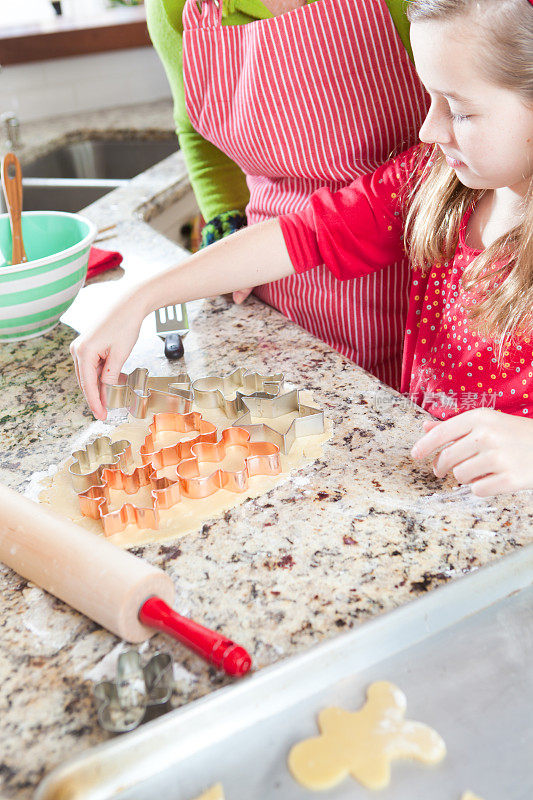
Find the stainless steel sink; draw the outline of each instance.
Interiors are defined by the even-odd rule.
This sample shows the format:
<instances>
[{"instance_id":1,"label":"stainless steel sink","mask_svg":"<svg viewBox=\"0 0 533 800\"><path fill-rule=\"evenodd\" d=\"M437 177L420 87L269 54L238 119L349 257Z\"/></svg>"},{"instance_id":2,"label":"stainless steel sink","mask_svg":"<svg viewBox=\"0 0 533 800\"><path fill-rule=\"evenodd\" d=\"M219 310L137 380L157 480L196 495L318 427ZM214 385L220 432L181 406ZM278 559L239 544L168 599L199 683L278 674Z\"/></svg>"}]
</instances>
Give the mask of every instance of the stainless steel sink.
<instances>
[{"instance_id":1,"label":"stainless steel sink","mask_svg":"<svg viewBox=\"0 0 533 800\"><path fill-rule=\"evenodd\" d=\"M174 134L167 138L153 139L140 138L123 140L95 138L65 144L28 163L23 164L24 184L23 204L25 210L59 210L76 212L118 187L128 183L130 179L177 151L178 145Z\"/></svg>"},{"instance_id":2,"label":"stainless steel sink","mask_svg":"<svg viewBox=\"0 0 533 800\"><path fill-rule=\"evenodd\" d=\"M28 177L93 179L130 179L177 151L177 139L173 136L163 140L145 139L125 140L93 139L65 144L38 158L24 165L24 175Z\"/></svg>"}]
</instances>

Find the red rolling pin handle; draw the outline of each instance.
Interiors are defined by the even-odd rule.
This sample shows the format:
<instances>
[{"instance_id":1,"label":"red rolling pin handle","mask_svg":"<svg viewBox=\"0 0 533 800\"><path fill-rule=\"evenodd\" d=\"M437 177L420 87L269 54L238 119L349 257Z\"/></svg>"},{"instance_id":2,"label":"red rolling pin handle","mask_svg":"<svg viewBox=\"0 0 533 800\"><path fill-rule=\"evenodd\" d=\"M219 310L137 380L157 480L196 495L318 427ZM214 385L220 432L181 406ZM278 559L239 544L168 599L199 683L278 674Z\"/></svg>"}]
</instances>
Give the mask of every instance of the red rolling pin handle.
<instances>
[{"instance_id":1,"label":"red rolling pin handle","mask_svg":"<svg viewBox=\"0 0 533 800\"><path fill-rule=\"evenodd\" d=\"M150 597L142 606L139 612L139 619L143 624L162 631L172 636L209 662L233 676L241 676L247 673L251 666L251 657L244 648L218 633L210 630L187 618L181 616L163 600L157 597Z\"/></svg>"}]
</instances>

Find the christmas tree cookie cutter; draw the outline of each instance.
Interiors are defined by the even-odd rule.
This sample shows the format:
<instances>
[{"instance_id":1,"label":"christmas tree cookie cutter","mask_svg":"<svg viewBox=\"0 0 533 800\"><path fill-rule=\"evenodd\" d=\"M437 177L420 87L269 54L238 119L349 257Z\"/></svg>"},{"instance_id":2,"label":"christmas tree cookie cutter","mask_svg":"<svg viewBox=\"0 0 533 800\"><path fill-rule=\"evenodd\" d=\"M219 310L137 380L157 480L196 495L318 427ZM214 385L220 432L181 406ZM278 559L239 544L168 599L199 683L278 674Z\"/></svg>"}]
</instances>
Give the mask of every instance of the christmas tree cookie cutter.
<instances>
[{"instance_id":1,"label":"christmas tree cookie cutter","mask_svg":"<svg viewBox=\"0 0 533 800\"><path fill-rule=\"evenodd\" d=\"M233 426L243 428L250 433L251 441L267 441L277 445L283 454L289 453L296 439L307 436L318 435L324 432L324 413L322 409L306 405L300 401L300 390L296 390L271 398L249 396L241 398L246 411L234 421ZM274 419L295 411L297 415L285 433L280 433L265 422L253 423L251 419Z\"/></svg>"}]
</instances>

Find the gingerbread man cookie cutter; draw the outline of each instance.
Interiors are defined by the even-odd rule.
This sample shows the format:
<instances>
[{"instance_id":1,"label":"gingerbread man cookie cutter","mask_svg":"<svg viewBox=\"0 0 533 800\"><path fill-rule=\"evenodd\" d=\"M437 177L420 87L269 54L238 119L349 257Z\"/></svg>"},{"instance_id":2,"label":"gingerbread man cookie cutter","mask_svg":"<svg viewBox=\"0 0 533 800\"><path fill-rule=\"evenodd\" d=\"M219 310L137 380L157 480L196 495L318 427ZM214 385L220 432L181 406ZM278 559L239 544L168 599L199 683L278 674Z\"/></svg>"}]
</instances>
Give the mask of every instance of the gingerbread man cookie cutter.
<instances>
[{"instance_id":1,"label":"gingerbread man cookie cutter","mask_svg":"<svg viewBox=\"0 0 533 800\"><path fill-rule=\"evenodd\" d=\"M290 751L288 765L293 776L301 785L314 790L326 790L338 785L349 774L367 788L377 790L385 787L390 783L391 761L402 758L416 759L426 764L438 764L446 754L446 744L435 731L425 724L405 719L406 699L402 691L388 681L374 682L368 689L366 703L360 711L351 712L335 707L325 708L319 715L320 736L297 743Z\"/></svg>"},{"instance_id":2,"label":"gingerbread man cookie cutter","mask_svg":"<svg viewBox=\"0 0 533 800\"><path fill-rule=\"evenodd\" d=\"M133 460L130 441L124 439L113 443L108 436L100 436L82 449L75 451L71 454L75 460L69 467L69 472L72 484L76 492L81 492L94 485L99 483L102 471L106 468L118 467L125 470L133 466Z\"/></svg>"},{"instance_id":3,"label":"gingerbread man cookie cutter","mask_svg":"<svg viewBox=\"0 0 533 800\"><path fill-rule=\"evenodd\" d=\"M188 413L192 409L193 397L190 378L186 373L181 373L175 376L150 376L148 370L144 368L137 368L130 373L120 373L118 383L114 385L99 383L101 401L108 410L112 409L125 408L134 418L145 418L149 413L164 412Z\"/></svg>"},{"instance_id":4,"label":"gingerbread man cookie cutter","mask_svg":"<svg viewBox=\"0 0 533 800\"><path fill-rule=\"evenodd\" d=\"M152 422L149 427L149 431L139 452L143 464L151 463L156 472L165 467L177 464L183 459L191 457L191 447L195 444L199 444L203 442L217 442L217 429L215 425L205 420L199 412L190 412L186 414L180 414L172 412L155 414ZM188 434L192 432L197 432L197 436L184 441L180 440L174 445L158 448L155 443L158 435L163 432L174 432L184 434Z\"/></svg>"},{"instance_id":5,"label":"gingerbread man cookie cutter","mask_svg":"<svg viewBox=\"0 0 533 800\"><path fill-rule=\"evenodd\" d=\"M188 497L198 499L206 497L221 489L237 492L242 492L248 489L250 477L258 475L274 476L281 472L281 462L278 446L269 442L250 442L250 433L242 428L233 427L222 430L220 442L196 444L191 447L192 457L179 462L176 470L183 494ZM238 448L244 451L243 456L244 460L242 468L237 470L225 470L220 465L206 475L200 475L200 464L222 464L230 448Z\"/></svg>"},{"instance_id":6,"label":"gingerbread man cookie cutter","mask_svg":"<svg viewBox=\"0 0 533 800\"><path fill-rule=\"evenodd\" d=\"M243 429L232 427L223 430L217 442L217 428L197 411L184 415L169 413L156 414L139 452L143 464L128 472L114 466L101 465L83 478L86 483L89 477L94 477L93 483L77 494L83 515L101 522L106 537L124 531L126 525L133 524L140 528L159 529L161 509L170 509L181 500L182 495L199 500L222 488L237 492L246 491L250 477L257 475L278 475L281 471L279 448L270 442L250 442L250 434ZM111 489L120 490L128 494L136 494L142 487L150 485L151 506L141 506L127 502L110 512ZM237 448L242 451L243 467L233 470L226 470L219 466L211 470L208 475L200 475L200 463L222 464L230 448ZM197 436L167 447L156 449L157 434L163 431L183 433L197 432ZM176 466L176 477L159 477L158 471L170 466ZM125 439L120 444L130 444Z\"/></svg>"},{"instance_id":7,"label":"gingerbread man cookie cutter","mask_svg":"<svg viewBox=\"0 0 533 800\"><path fill-rule=\"evenodd\" d=\"M277 396L283 387L284 379L283 374L264 375L254 371L250 371L245 368L239 368L226 376L208 376L197 379L192 382L191 388L194 395L194 401L200 408L219 408L230 418L234 418L244 411L243 398L248 396L265 398Z\"/></svg>"},{"instance_id":8,"label":"gingerbread man cookie cutter","mask_svg":"<svg viewBox=\"0 0 533 800\"><path fill-rule=\"evenodd\" d=\"M300 401L300 390L296 390L271 398L249 396L241 398L246 412L235 420L233 426L243 428L250 433L251 441L263 440L277 445L283 454L289 453L296 439L307 436L318 435L324 432L324 413L322 409L306 405ZM253 423L252 418L274 419L295 411L298 415L291 423L285 433L280 433L265 422Z\"/></svg>"}]
</instances>

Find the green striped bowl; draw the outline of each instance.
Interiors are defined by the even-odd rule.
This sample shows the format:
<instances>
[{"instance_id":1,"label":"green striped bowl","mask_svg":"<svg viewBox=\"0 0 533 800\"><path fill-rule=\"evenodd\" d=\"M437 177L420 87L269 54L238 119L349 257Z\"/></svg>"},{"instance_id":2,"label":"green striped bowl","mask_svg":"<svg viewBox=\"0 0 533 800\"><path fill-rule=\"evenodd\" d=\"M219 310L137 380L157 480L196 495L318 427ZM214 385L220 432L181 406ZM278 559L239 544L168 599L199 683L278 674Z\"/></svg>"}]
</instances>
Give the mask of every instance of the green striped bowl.
<instances>
[{"instance_id":1,"label":"green striped bowl","mask_svg":"<svg viewBox=\"0 0 533 800\"><path fill-rule=\"evenodd\" d=\"M39 211L29 211L22 214L22 228L24 244L28 261L22 264L10 265L7 259L11 255L12 245L10 225L7 213L0 216L0 342L21 340L40 336L54 327L58 322L60 317L71 304L85 281L87 271L90 248L97 232L93 223L80 215L63 212Z\"/></svg>"}]
</instances>

